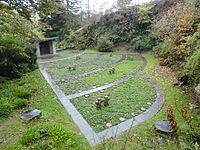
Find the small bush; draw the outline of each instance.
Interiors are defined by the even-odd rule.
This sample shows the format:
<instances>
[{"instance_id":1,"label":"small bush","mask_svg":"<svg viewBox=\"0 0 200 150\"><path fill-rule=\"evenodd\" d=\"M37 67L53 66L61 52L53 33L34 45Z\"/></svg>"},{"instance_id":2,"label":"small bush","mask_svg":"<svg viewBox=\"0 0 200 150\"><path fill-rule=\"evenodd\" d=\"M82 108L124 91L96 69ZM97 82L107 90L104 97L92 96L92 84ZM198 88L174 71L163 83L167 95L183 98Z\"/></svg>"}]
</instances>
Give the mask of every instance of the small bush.
<instances>
[{"instance_id":1,"label":"small bush","mask_svg":"<svg viewBox=\"0 0 200 150\"><path fill-rule=\"evenodd\" d=\"M155 40L152 35L144 35L142 36L138 36L134 38L131 40L131 44L135 50L148 50L152 49L155 44Z\"/></svg>"},{"instance_id":2,"label":"small bush","mask_svg":"<svg viewBox=\"0 0 200 150\"><path fill-rule=\"evenodd\" d=\"M194 52L194 53L188 60L183 72L189 76L190 83L195 85L199 84L200 80L200 48L198 49Z\"/></svg>"},{"instance_id":3,"label":"small bush","mask_svg":"<svg viewBox=\"0 0 200 150\"><path fill-rule=\"evenodd\" d=\"M13 103L14 110L15 109L20 109L26 107L28 103L27 100L23 99L15 99Z\"/></svg>"},{"instance_id":4,"label":"small bush","mask_svg":"<svg viewBox=\"0 0 200 150\"><path fill-rule=\"evenodd\" d=\"M169 59L171 51L172 50L174 45L173 41L169 39L170 40L166 40L153 48L154 51L161 57L165 59Z\"/></svg>"},{"instance_id":5,"label":"small bush","mask_svg":"<svg viewBox=\"0 0 200 150\"><path fill-rule=\"evenodd\" d=\"M12 106L10 104L6 103L1 100L0 103L0 118L5 118L9 117L9 116L12 112Z\"/></svg>"},{"instance_id":6,"label":"small bush","mask_svg":"<svg viewBox=\"0 0 200 150\"><path fill-rule=\"evenodd\" d=\"M27 146L31 144L36 143L40 138L40 129L38 128L32 128L30 129L22 135L22 137L20 141L21 144L25 146Z\"/></svg>"},{"instance_id":7,"label":"small bush","mask_svg":"<svg viewBox=\"0 0 200 150\"><path fill-rule=\"evenodd\" d=\"M107 37L100 37L97 44L97 49L101 52L111 52L114 45L113 44Z\"/></svg>"},{"instance_id":8,"label":"small bush","mask_svg":"<svg viewBox=\"0 0 200 150\"><path fill-rule=\"evenodd\" d=\"M31 97L31 92L23 87L21 86L19 86L15 88L14 87L13 96L15 96L22 99L27 99Z\"/></svg>"},{"instance_id":9,"label":"small bush","mask_svg":"<svg viewBox=\"0 0 200 150\"><path fill-rule=\"evenodd\" d=\"M41 148L49 149L47 148L56 149L74 149L72 150L87 149L83 146L83 142L80 139L76 134L69 131L64 127L59 125L55 125L57 126L50 126L34 127L30 129L22 135L19 146L21 145L21 146L25 148L38 149L43 149Z\"/></svg>"}]
</instances>

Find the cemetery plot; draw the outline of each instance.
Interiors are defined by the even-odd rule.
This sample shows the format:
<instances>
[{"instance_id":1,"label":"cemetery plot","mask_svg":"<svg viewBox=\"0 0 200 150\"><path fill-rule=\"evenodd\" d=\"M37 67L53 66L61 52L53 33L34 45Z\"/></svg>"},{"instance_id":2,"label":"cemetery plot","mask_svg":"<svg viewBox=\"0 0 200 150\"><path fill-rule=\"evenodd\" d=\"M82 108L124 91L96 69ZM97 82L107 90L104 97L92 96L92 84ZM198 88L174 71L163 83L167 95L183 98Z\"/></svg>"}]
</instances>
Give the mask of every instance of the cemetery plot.
<instances>
[{"instance_id":1,"label":"cemetery plot","mask_svg":"<svg viewBox=\"0 0 200 150\"><path fill-rule=\"evenodd\" d=\"M101 55L99 54L83 54L82 56L78 56L74 58L71 59L67 59L61 60L54 62L50 63L46 63L45 65L49 70L52 69L59 68L57 69L67 68L69 64L70 65L75 64L80 64L85 62L92 61L95 59L97 59L101 57Z\"/></svg>"},{"instance_id":2,"label":"cemetery plot","mask_svg":"<svg viewBox=\"0 0 200 150\"><path fill-rule=\"evenodd\" d=\"M155 90L150 83L145 81L140 78L136 77L128 81L115 87L94 93L90 95L86 95L72 100L71 101L86 120L90 125L96 132L99 132L105 129L118 124L128 119L132 118L132 117L141 113L150 107L150 106L154 101L156 97L156 92Z\"/></svg>"},{"instance_id":3,"label":"cemetery plot","mask_svg":"<svg viewBox=\"0 0 200 150\"><path fill-rule=\"evenodd\" d=\"M65 51L61 51L56 54L57 55L42 58L39 58L38 61L40 63L44 63L48 61L57 60L55 59L60 59L73 56L81 52L82 51L75 50L77 51L66 50Z\"/></svg>"},{"instance_id":4,"label":"cemetery plot","mask_svg":"<svg viewBox=\"0 0 200 150\"><path fill-rule=\"evenodd\" d=\"M77 93L82 91L91 89L97 87L102 86L106 84L111 83L117 80L121 79L126 76L130 74L143 63L142 62L141 60L133 60L135 61L129 60L125 60L119 64L116 65L111 67L111 68L104 69L104 70L96 74L91 75L87 77L76 79L70 80L72 79L70 79L60 82L57 83L60 89L65 92L66 95ZM110 73L111 70L115 72Z\"/></svg>"},{"instance_id":5,"label":"cemetery plot","mask_svg":"<svg viewBox=\"0 0 200 150\"><path fill-rule=\"evenodd\" d=\"M119 61L122 57L122 55L113 55L111 58L109 55L105 54L86 54L82 56L81 57L81 58L77 60L76 58L68 60L64 60L52 63L47 64L45 65L48 70L48 72L54 80L60 80L65 79L69 77L71 77L82 74L89 71L94 70L98 68L103 68L115 63ZM70 79L71 81L71 78Z\"/></svg>"}]
</instances>

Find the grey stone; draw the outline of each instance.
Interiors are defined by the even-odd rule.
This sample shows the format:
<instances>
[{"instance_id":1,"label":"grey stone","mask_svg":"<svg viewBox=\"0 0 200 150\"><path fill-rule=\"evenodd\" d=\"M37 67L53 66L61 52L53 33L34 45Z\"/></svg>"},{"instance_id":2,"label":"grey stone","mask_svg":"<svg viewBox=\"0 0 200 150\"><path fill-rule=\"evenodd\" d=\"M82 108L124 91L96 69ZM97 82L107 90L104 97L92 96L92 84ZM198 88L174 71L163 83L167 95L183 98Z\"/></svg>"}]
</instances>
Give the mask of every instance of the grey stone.
<instances>
[{"instance_id":1,"label":"grey stone","mask_svg":"<svg viewBox=\"0 0 200 150\"><path fill-rule=\"evenodd\" d=\"M125 118L121 117L118 119L123 122L123 121L127 120Z\"/></svg>"},{"instance_id":2,"label":"grey stone","mask_svg":"<svg viewBox=\"0 0 200 150\"><path fill-rule=\"evenodd\" d=\"M142 107L141 106L141 111L146 111L146 108Z\"/></svg>"},{"instance_id":3,"label":"grey stone","mask_svg":"<svg viewBox=\"0 0 200 150\"><path fill-rule=\"evenodd\" d=\"M36 109L32 110L32 111L22 114L20 118L24 120L28 120L32 119L36 117L38 117L42 115L42 112L40 110Z\"/></svg>"},{"instance_id":4,"label":"grey stone","mask_svg":"<svg viewBox=\"0 0 200 150\"><path fill-rule=\"evenodd\" d=\"M200 84L199 82L198 86L195 87L195 89L196 93L200 95Z\"/></svg>"},{"instance_id":5,"label":"grey stone","mask_svg":"<svg viewBox=\"0 0 200 150\"><path fill-rule=\"evenodd\" d=\"M104 90L100 90L100 93L104 93Z\"/></svg>"},{"instance_id":6,"label":"grey stone","mask_svg":"<svg viewBox=\"0 0 200 150\"><path fill-rule=\"evenodd\" d=\"M108 128L112 127L112 124L111 123L107 123L106 125Z\"/></svg>"},{"instance_id":7,"label":"grey stone","mask_svg":"<svg viewBox=\"0 0 200 150\"><path fill-rule=\"evenodd\" d=\"M151 105L151 103L149 102L147 102L147 105Z\"/></svg>"},{"instance_id":8,"label":"grey stone","mask_svg":"<svg viewBox=\"0 0 200 150\"><path fill-rule=\"evenodd\" d=\"M157 121L154 125L155 129L160 132L167 133L168 134L172 132L172 129L168 121Z\"/></svg>"},{"instance_id":9,"label":"grey stone","mask_svg":"<svg viewBox=\"0 0 200 150\"><path fill-rule=\"evenodd\" d=\"M134 118L136 115L134 112L130 114L133 116Z\"/></svg>"},{"instance_id":10,"label":"grey stone","mask_svg":"<svg viewBox=\"0 0 200 150\"><path fill-rule=\"evenodd\" d=\"M193 109L195 109L199 107L199 106L195 104L189 103L191 111Z\"/></svg>"},{"instance_id":11,"label":"grey stone","mask_svg":"<svg viewBox=\"0 0 200 150\"><path fill-rule=\"evenodd\" d=\"M87 98L91 95L83 95Z\"/></svg>"},{"instance_id":12,"label":"grey stone","mask_svg":"<svg viewBox=\"0 0 200 150\"><path fill-rule=\"evenodd\" d=\"M91 87L94 89L97 87L95 86Z\"/></svg>"}]
</instances>

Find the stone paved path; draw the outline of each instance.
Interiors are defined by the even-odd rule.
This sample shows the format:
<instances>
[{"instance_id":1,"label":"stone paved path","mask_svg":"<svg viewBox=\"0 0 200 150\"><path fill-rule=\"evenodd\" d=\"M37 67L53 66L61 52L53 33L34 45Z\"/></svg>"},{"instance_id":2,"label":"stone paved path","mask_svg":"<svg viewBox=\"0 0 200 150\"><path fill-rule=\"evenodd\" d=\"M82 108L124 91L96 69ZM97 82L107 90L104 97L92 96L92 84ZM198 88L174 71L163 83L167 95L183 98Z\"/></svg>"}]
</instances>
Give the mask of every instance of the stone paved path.
<instances>
[{"instance_id":1,"label":"stone paved path","mask_svg":"<svg viewBox=\"0 0 200 150\"><path fill-rule=\"evenodd\" d=\"M162 89L159 84L155 81L139 73L139 72L143 70L147 64L147 62L142 56L143 64L139 67L130 75L122 79L110 84L86 91L85 91L71 95L66 96L59 88L56 84L51 78L47 72L46 68L40 66L40 70L47 82L48 82L62 104L66 110L70 115L75 123L77 125L81 132L90 144L90 145L94 146L100 143L104 140L113 137L115 137L132 127L140 124L147 120L159 112L159 111L162 107L164 103L164 93ZM144 112L133 118L123 122L117 125L107 129L101 132L97 133L93 130L87 122L70 101L71 100L77 97L83 96L84 95L93 93L101 90L104 89L112 87L124 82L134 77L135 76L140 77L149 82L150 82L155 89L157 94L155 102Z\"/></svg>"}]
</instances>

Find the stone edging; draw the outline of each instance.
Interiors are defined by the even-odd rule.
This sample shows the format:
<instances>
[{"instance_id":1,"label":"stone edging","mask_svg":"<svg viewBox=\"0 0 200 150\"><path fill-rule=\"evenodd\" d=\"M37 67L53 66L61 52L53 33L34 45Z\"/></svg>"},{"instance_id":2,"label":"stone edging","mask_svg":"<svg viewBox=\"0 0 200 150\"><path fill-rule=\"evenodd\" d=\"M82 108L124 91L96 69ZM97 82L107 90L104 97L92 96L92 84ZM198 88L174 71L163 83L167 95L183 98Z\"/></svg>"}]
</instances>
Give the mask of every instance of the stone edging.
<instances>
[{"instance_id":1,"label":"stone edging","mask_svg":"<svg viewBox=\"0 0 200 150\"><path fill-rule=\"evenodd\" d=\"M133 126L136 126L142 123L155 115L162 107L164 103L164 93L162 89L159 84L155 81L141 74L139 74L140 71L144 69L147 63L147 61L142 57L144 63L130 75L122 79L110 84L90 90L75 94L66 96L65 95L51 78L48 73L46 69L40 66L40 70L44 77L51 87L66 110L70 115L75 123L77 125L81 132L90 144L92 146L99 144L104 140L109 138L114 137L122 133L127 130ZM151 83L156 90L157 96L155 102L146 111L131 119L125 121L117 125L107 129L101 132L97 133L93 130L87 122L70 101L71 99L82 96L86 94L90 94L98 91L104 89L109 88L124 82L135 76L138 76Z\"/></svg>"},{"instance_id":2,"label":"stone edging","mask_svg":"<svg viewBox=\"0 0 200 150\"><path fill-rule=\"evenodd\" d=\"M52 60L41 62L38 63L40 64L50 63L62 60L71 59L82 55L86 52L84 51L75 55L63 58L59 58L59 59Z\"/></svg>"},{"instance_id":3,"label":"stone edging","mask_svg":"<svg viewBox=\"0 0 200 150\"><path fill-rule=\"evenodd\" d=\"M164 97L164 92L160 86L157 82L141 74L137 74L138 77L142 78L147 81L151 83L156 90L157 95L156 98L155 102L144 112L138 115L131 119L125 121L117 125L107 129L101 132L97 133L97 135L100 141L96 141L97 143L95 144L98 144L104 140L109 138L114 137L126 131L130 128L134 126L136 126L140 124L149 119L155 115L159 112L163 105L165 100Z\"/></svg>"},{"instance_id":4,"label":"stone edging","mask_svg":"<svg viewBox=\"0 0 200 150\"><path fill-rule=\"evenodd\" d=\"M103 67L95 69L90 71L75 75L71 75L68 77L60 79L54 80L58 85L59 82L63 82L68 79L72 80L73 79L81 78L86 77L90 75L95 74L101 71L105 68L112 67L112 66L120 63L127 58L126 57L125 55L121 55L123 56L118 60L113 63L112 63L108 65L106 66L108 67ZM83 64L82 62L81 64Z\"/></svg>"},{"instance_id":5,"label":"stone edging","mask_svg":"<svg viewBox=\"0 0 200 150\"><path fill-rule=\"evenodd\" d=\"M78 93L72 94L73 95L68 95L66 96L69 100L82 96L96 92L109 88L113 87L117 85L127 81L135 76L146 67L147 63L148 62L144 59L145 58L141 56L142 61L143 59L143 64L141 65L135 70L134 71L133 73L121 79L109 84L99 87L98 87L94 89L92 89Z\"/></svg>"}]
</instances>

